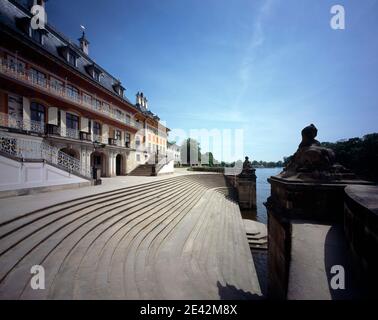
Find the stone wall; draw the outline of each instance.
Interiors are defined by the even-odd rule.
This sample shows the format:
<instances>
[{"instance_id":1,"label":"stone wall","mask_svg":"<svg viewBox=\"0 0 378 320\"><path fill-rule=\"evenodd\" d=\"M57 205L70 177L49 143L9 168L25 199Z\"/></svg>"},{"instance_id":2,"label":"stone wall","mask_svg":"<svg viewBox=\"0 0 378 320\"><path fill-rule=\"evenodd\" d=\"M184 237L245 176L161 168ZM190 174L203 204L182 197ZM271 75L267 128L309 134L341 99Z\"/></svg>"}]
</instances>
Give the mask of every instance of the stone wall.
<instances>
[{"instance_id":1,"label":"stone wall","mask_svg":"<svg viewBox=\"0 0 378 320\"><path fill-rule=\"evenodd\" d=\"M367 186L357 185L355 186L348 186L345 190L344 212L345 216L344 223L344 228L345 232L353 258L354 266L354 271L357 275L366 285L368 291L371 296L377 296L378 276L377 269L378 271L378 186Z\"/></svg>"},{"instance_id":2,"label":"stone wall","mask_svg":"<svg viewBox=\"0 0 378 320\"><path fill-rule=\"evenodd\" d=\"M291 260L292 234L292 221L306 221L310 223L327 224L342 223L344 212L344 189L351 181L342 183L339 181L322 183L313 181L309 182L300 181L295 179L286 179L278 177L272 177L268 180L271 185L271 195L268 199L266 205L268 213L268 234L269 238L268 247L268 296L272 299L287 299L288 278Z\"/></svg>"}]
</instances>

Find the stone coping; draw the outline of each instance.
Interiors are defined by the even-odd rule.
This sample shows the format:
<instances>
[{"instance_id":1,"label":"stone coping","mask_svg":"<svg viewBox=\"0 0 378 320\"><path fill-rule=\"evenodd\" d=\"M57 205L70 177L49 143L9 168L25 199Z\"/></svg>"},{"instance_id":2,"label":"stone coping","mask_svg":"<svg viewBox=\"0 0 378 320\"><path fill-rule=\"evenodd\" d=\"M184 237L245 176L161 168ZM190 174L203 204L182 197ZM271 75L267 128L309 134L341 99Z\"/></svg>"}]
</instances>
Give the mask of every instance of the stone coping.
<instances>
[{"instance_id":1,"label":"stone coping","mask_svg":"<svg viewBox=\"0 0 378 320\"><path fill-rule=\"evenodd\" d=\"M271 176L271 177L267 179L269 183L274 182L278 182L292 185L305 186L311 187L318 186L336 186L357 185L373 185L373 183L368 181L360 180L309 180L305 180L294 178L283 178L276 176Z\"/></svg>"},{"instance_id":2,"label":"stone coping","mask_svg":"<svg viewBox=\"0 0 378 320\"><path fill-rule=\"evenodd\" d=\"M348 197L352 200L359 205L372 212L378 215L378 186L368 185L352 185L346 187L345 192Z\"/></svg>"}]
</instances>

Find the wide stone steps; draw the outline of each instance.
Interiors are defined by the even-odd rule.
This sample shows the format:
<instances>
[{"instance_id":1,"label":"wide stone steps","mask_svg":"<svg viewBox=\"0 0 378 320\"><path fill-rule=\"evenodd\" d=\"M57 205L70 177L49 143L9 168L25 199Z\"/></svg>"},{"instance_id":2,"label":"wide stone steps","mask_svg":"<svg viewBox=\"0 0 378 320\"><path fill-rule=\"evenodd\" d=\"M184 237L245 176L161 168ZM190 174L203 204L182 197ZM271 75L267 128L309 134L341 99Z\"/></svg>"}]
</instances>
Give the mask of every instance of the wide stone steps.
<instances>
[{"instance_id":1,"label":"wide stone steps","mask_svg":"<svg viewBox=\"0 0 378 320\"><path fill-rule=\"evenodd\" d=\"M259 298L261 294L238 205L232 199L232 193L222 175L188 175L89 196L44 208L8 220L0 224L0 299L179 299ZM45 269L45 290L33 290L30 285L31 276L30 269L32 265L42 265Z\"/></svg>"},{"instance_id":2,"label":"wide stone steps","mask_svg":"<svg viewBox=\"0 0 378 320\"><path fill-rule=\"evenodd\" d=\"M143 164L145 165L140 165L132 171L129 174L129 175L134 176L149 176L153 175L153 165L151 164Z\"/></svg>"}]
</instances>

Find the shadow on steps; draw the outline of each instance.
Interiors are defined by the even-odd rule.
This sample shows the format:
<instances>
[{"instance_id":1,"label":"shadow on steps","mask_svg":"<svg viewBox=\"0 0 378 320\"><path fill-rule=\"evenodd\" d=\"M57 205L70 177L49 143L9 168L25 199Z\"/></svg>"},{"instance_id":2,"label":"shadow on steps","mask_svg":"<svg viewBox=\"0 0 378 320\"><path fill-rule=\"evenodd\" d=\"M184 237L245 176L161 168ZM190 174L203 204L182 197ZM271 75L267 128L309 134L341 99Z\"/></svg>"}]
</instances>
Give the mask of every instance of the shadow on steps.
<instances>
[{"instance_id":1,"label":"shadow on steps","mask_svg":"<svg viewBox=\"0 0 378 320\"><path fill-rule=\"evenodd\" d=\"M226 286L223 286L218 280L217 284L219 296L221 300L263 300L263 296L251 293L252 292L246 292L240 289L237 289L235 286L226 284Z\"/></svg>"}]
</instances>

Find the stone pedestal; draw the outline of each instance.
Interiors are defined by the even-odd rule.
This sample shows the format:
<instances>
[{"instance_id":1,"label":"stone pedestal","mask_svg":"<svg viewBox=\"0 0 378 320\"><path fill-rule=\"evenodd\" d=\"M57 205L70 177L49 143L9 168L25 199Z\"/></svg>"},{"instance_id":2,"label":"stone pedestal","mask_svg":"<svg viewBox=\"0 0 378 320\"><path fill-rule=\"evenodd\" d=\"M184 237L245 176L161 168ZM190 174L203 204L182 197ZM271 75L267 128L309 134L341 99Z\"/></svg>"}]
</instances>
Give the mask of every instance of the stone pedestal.
<instances>
[{"instance_id":1,"label":"stone pedestal","mask_svg":"<svg viewBox=\"0 0 378 320\"><path fill-rule=\"evenodd\" d=\"M271 195L268 199L266 205L268 213L268 233L269 237L268 246L268 294L271 299L286 299L287 295L289 267L291 258L292 226L292 221L316 221L316 223L325 224L342 223L343 219L344 205L344 188L350 184L359 184L365 182L356 180L350 181L328 181L302 180L294 178L282 178L278 176L268 179L271 185Z\"/></svg>"},{"instance_id":2,"label":"stone pedestal","mask_svg":"<svg viewBox=\"0 0 378 320\"><path fill-rule=\"evenodd\" d=\"M237 176L236 179L236 188L238 192L238 199L239 205L241 209L252 209L256 208L256 177L253 173L253 175L247 176Z\"/></svg>"}]
</instances>

